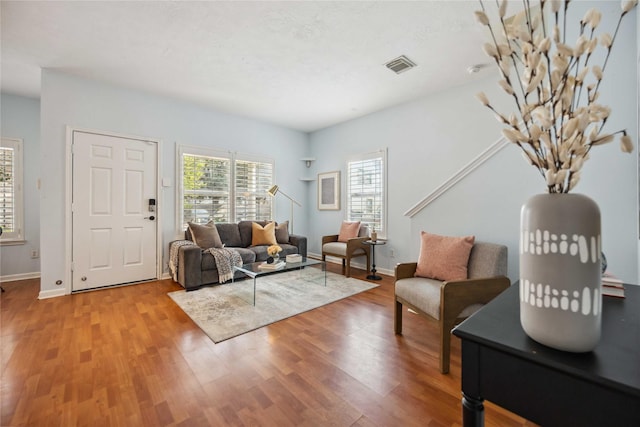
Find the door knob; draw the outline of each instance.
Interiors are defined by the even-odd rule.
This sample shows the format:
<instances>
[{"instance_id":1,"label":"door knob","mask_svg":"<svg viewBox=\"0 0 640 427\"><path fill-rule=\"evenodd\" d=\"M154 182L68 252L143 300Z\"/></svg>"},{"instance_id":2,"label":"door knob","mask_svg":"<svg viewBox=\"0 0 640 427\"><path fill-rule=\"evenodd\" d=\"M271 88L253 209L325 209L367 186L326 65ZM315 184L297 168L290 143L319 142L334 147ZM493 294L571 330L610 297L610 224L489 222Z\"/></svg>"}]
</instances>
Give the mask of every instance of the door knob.
<instances>
[{"instance_id":1,"label":"door knob","mask_svg":"<svg viewBox=\"0 0 640 427\"><path fill-rule=\"evenodd\" d=\"M152 221L155 220L155 216L150 216L148 217L144 217L144 219L148 219Z\"/></svg>"}]
</instances>

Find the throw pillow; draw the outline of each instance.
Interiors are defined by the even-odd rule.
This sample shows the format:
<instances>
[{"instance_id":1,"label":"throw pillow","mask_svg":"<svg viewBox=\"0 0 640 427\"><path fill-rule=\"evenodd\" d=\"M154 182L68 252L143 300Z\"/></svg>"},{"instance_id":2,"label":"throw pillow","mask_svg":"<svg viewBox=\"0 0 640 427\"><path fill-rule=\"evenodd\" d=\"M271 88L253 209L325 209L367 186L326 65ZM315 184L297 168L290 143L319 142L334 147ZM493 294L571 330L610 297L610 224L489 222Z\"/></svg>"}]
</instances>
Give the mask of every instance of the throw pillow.
<instances>
[{"instance_id":1,"label":"throw pillow","mask_svg":"<svg viewBox=\"0 0 640 427\"><path fill-rule=\"evenodd\" d=\"M422 231L421 234L421 247L418 261L415 276L430 278L446 281L459 280L463 280L468 278L467 266L471 250L475 240L475 236L457 237L451 237L432 234Z\"/></svg>"},{"instance_id":2,"label":"throw pillow","mask_svg":"<svg viewBox=\"0 0 640 427\"><path fill-rule=\"evenodd\" d=\"M211 223L204 225L189 222L188 225L192 238L196 245L203 249L216 248L222 248L223 245L215 224Z\"/></svg>"},{"instance_id":3,"label":"throw pillow","mask_svg":"<svg viewBox=\"0 0 640 427\"><path fill-rule=\"evenodd\" d=\"M278 243L289 243L289 234L288 230L289 220L284 222L276 225L275 228L275 234L277 242Z\"/></svg>"},{"instance_id":4,"label":"throw pillow","mask_svg":"<svg viewBox=\"0 0 640 427\"><path fill-rule=\"evenodd\" d=\"M360 222L351 222L343 221L340 230L338 237L338 242L342 242L346 243L349 239L358 237L358 232L360 228Z\"/></svg>"},{"instance_id":5,"label":"throw pillow","mask_svg":"<svg viewBox=\"0 0 640 427\"><path fill-rule=\"evenodd\" d=\"M273 222L267 223L264 227L254 222L252 225L252 246L263 245L276 245L277 243L275 233L275 223Z\"/></svg>"}]
</instances>

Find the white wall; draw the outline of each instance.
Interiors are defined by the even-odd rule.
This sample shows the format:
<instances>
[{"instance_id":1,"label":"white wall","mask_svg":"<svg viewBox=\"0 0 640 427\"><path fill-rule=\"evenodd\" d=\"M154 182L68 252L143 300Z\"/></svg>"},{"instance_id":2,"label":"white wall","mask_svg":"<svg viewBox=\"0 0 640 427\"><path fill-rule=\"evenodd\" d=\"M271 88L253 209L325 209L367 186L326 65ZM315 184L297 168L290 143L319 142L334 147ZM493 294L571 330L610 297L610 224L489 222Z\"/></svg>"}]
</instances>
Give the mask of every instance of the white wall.
<instances>
[{"instance_id":1,"label":"white wall","mask_svg":"<svg viewBox=\"0 0 640 427\"><path fill-rule=\"evenodd\" d=\"M43 70L42 77L41 112L42 147L41 154L42 168L39 174L42 178L41 205L41 296L59 295L67 284L55 285L56 280L66 280L65 261L65 218L65 126L111 132L162 140L160 177L171 178L172 186L162 190L162 202L158 214L162 215L163 267L168 263L168 243L179 235L175 229L175 143L213 147L234 151L268 156L275 159L275 180L287 194L301 201L306 199L307 185L298 179L306 173L306 166L299 159L308 155L308 139L307 134L276 126L221 113L191 104L79 78L51 70ZM286 198L277 196L275 219L279 221L288 219L290 205ZM296 207L295 232L303 235L307 233L307 215Z\"/></svg>"},{"instance_id":2,"label":"white wall","mask_svg":"<svg viewBox=\"0 0 640 427\"><path fill-rule=\"evenodd\" d=\"M320 236L337 232L340 222L345 216L344 182L346 161L350 155L388 147L389 223L388 245L377 248L376 259L379 269L391 272L397 262L417 260L420 230L443 234L458 235L475 234L477 239L503 243L509 246L509 275L512 280L518 280L518 236L520 208L528 197L546 190L545 183L535 169L525 163L517 146L508 146L444 195L411 219L402 215L409 209L499 138L501 128L490 111L480 105L473 95L482 89L500 111L514 111L506 96L497 86L497 74L489 69L486 80L439 93L424 99L376 113L311 134L311 151L317 159L317 172L342 170L342 212L319 211L312 206L310 210L310 222L316 226L311 232L311 252L320 253ZM602 216L603 250L607 256L611 271L630 283L638 282L638 208L637 153L630 155L621 153L617 139L614 144L595 148L584 168L582 181L574 191L588 195L599 204ZM625 19L618 35L601 88L600 102L611 107L613 112L605 129L611 131L627 128L633 140L637 141L637 111L636 14L629 14ZM574 1L572 8L579 20L589 7L597 6L603 13L601 27L613 31L619 11L619 2L582 4ZM395 250L395 258L390 257L390 249ZM421 72L419 67L409 72Z\"/></svg>"},{"instance_id":3,"label":"white wall","mask_svg":"<svg viewBox=\"0 0 640 427\"><path fill-rule=\"evenodd\" d=\"M0 246L0 279L5 280L14 280L37 277L40 271L40 258L31 258L31 250L40 250L40 236L39 219L40 213L37 183L38 171L40 167L39 157L40 143L40 100L2 93L0 96L1 114L0 132L3 137L23 139L23 159L24 173L23 177L24 191L24 232L26 244Z\"/></svg>"},{"instance_id":4,"label":"white wall","mask_svg":"<svg viewBox=\"0 0 640 427\"><path fill-rule=\"evenodd\" d=\"M50 70L44 70L42 79L41 154L42 167L38 176L44 179L40 199L42 292L59 292L55 280L65 280L64 211L65 125L153 138L163 140L161 175L175 183L175 142L274 156L276 160L276 181L284 191L303 203L304 208L296 208L295 232L309 236L310 252L320 253L320 236L337 232L345 211L318 211L316 207L317 182L303 183L297 178L335 170L342 170L343 210L345 165L349 156L388 147L389 170L389 245L378 248L377 263L381 270L391 271L397 262L416 260L419 248L419 230L445 234L475 234L479 239L506 243L510 249L509 275L515 281L518 277L517 244L520 206L529 196L545 191L544 183L533 168L525 164L517 148L510 145L411 220L402 214L499 138L501 127L473 96L483 89L501 111L513 109L495 83L497 79L490 70L486 80L460 87L307 135L287 129L217 112L191 104L81 79ZM585 166L583 180L576 190L595 199L602 211L604 248L612 271L628 282L638 282L638 208L637 153L631 156L620 153L617 143L592 151L592 158ZM611 131L626 128L637 141L637 12L623 23L603 82L601 102L612 107L614 113L606 127ZM169 241L174 239L175 186L164 190L160 213L164 218L162 234L165 253ZM613 30L613 21L619 12L619 2L573 2L572 7L581 18L587 8L596 5L604 12L601 27ZM289 217L289 201L280 196L277 200L276 220L283 220ZM318 158L308 170L298 158L307 156ZM390 249L394 249L396 257L389 257Z\"/></svg>"}]
</instances>

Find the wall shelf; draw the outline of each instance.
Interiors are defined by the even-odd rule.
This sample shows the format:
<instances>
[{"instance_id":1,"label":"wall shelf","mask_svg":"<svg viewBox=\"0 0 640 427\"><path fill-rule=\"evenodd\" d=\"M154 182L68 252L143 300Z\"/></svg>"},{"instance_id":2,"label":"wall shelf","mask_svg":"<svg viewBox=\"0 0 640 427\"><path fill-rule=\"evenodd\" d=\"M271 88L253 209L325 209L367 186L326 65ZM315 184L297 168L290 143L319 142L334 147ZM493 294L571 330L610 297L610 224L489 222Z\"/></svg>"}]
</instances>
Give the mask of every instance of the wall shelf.
<instances>
[{"instance_id":1,"label":"wall shelf","mask_svg":"<svg viewBox=\"0 0 640 427\"><path fill-rule=\"evenodd\" d=\"M316 160L315 158L307 157L303 158L300 159L300 160L305 162L308 169L310 167L312 162Z\"/></svg>"},{"instance_id":2,"label":"wall shelf","mask_svg":"<svg viewBox=\"0 0 640 427\"><path fill-rule=\"evenodd\" d=\"M310 182L315 181L315 178L309 177L303 177L299 178L301 180L299 181Z\"/></svg>"}]
</instances>

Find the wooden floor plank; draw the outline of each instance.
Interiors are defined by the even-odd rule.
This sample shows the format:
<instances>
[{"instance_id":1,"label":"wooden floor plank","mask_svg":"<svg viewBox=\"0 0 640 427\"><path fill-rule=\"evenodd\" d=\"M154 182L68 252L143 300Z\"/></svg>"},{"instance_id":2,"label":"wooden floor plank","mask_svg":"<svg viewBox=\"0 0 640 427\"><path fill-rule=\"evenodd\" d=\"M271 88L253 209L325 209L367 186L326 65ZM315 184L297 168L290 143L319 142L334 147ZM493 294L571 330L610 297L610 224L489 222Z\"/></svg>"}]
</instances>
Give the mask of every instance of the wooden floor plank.
<instances>
[{"instance_id":1,"label":"wooden floor plank","mask_svg":"<svg viewBox=\"0 0 640 427\"><path fill-rule=\"evenodd\" d=\"M460 344L457 338L452 339L451 374L439 374L437 324L406 312L402 337L393 334L393 278L384 275L379 287L217 344L213 343L166 294L181 289L174 281L165 280L38 301L39 281L35 279L2 284L6 290L0 298L1 346L0 425L208 426L392 426L461 426L460 382ZM486 404L486 426L532 426L524 420L490 403ZM367 272L353 269L352 276L363 280ZM329 265L329 270L340 273L339 266Z\"/></svg>"}]
</instances>

